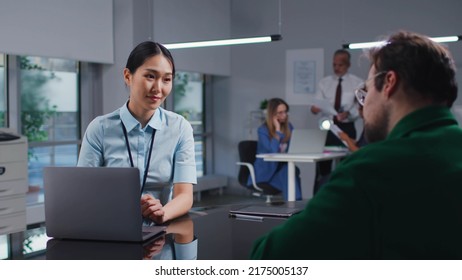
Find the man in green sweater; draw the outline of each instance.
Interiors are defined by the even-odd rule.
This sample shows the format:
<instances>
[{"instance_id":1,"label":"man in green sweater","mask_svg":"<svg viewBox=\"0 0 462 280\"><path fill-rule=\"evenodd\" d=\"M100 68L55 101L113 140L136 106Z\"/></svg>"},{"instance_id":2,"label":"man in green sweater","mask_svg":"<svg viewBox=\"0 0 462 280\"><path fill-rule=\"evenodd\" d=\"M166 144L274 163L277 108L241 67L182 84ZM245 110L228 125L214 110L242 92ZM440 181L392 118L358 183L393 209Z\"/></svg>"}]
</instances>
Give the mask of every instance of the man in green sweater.
<instances>
[{"instance_id":1,"label":"man in green sweater","mask_svg":"<svg viewBox=\"0 0 462 280\"><path fill-rule=\"evenodd\" d=\"M339 164L330 179L312 199L304 210L256 241L250 257L256 259L462 259L462 130L449 110L457 96L457 86L455 78L455 65L448 51L442 46L421 35L408 32L398 32L390 37L384 45L370 51L371 68L364 87L356 91L358 101L364 105L364 117L366 138L372 143L356 151Z\"/></svg>"}]
</instances>

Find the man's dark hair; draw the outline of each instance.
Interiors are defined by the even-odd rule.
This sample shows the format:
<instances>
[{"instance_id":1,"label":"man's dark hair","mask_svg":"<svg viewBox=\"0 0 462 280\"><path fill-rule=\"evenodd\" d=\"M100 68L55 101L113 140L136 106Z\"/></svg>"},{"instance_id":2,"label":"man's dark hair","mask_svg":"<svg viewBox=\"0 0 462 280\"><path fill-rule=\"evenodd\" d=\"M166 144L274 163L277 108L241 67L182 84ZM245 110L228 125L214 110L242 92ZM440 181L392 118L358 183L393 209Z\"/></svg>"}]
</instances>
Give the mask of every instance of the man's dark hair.
<instances>
[{"instance_id":1,"label":"man's dark hair","mask_svg":"<svg viewBox=\"0 0 462 280\"><path fill-rule=\"evenodd\" d=\"M429 99L435 104L445 104L450 108L457 97L458 88L455 76L455 64L448 50L440 44L434 42L426 36L410 32L402 31L395 34L391 35L384 45L369 51L369 56L373 65L376 69L376 73L390 71L395 71L398 77L398 81L408 93L417 97ZM375 79L375 86L377 90L381 90L384 84L384 79L385 75L378 75Z\"/></svg>"}]
</instances>

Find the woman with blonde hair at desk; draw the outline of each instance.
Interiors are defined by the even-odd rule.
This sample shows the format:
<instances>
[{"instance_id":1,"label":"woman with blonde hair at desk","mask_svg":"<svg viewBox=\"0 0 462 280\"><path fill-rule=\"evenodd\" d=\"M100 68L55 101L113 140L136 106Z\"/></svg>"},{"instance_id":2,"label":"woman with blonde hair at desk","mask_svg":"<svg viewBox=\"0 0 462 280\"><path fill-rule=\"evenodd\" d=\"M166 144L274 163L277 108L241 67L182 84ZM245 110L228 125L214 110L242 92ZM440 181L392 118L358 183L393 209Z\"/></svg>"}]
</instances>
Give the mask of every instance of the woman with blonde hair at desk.
<instances>
[{"instance_id":1,"label":"woman with blonde hair at desk","mask_svg":"<svg viewBox=\"0 0 462 280\"><path fill-rule=\"evenodd\" d=\"M273 98L268 101L266 120L258 129L258 135L257 154L272 153L285 153L287 152L293 127L289 120L288 114L289 108L288 104L283 100L279 98ZM288 194L288 168L287 163L279 162L273 162L265 161L261 158L257 158L254 164L256 183L262 182L267 183L280 190L287 201ZM299 173L297 168L296 185L296 199L301 201L301 194Z\"/></svg>"},{"instance_id":2,"label":"woman with blonde hair at desk","mask_svg":"<svg viewBox=\"0 0 462 280\"><path fill-rule=\"evenodd\" d=\"M129 55L123 74L124 81L129 90L129 98L120 108L111 113L95 118L89 125L83 138L78 162L78 166L137 167L140 171L141 186L132 186L140 188L142 216L159 224L180 216L188 212L193 202L193 186L196 182L196 172L193 131L191 125L181 116L160 107L172 90L175 71L173 57L165 47L158 43L146 41L135 47Z\"/></svg>"}]
</instances>

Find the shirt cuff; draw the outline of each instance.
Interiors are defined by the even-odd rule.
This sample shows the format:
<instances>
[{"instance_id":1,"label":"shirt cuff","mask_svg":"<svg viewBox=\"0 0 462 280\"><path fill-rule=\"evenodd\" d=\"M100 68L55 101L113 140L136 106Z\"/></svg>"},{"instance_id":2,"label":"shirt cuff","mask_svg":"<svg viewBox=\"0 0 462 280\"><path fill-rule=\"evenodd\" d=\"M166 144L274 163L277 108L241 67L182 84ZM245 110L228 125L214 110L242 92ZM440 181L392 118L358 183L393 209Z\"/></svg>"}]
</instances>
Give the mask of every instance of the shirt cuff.
<instances>
[{"instance_id":1,"label":"shirt cuff","mask_svg":"<svg viewBox=\"0 0 462 280\"><path fill-rule=\"evenodd\" d=\"M190 243L182 244L178 243L174 243L175 255L176 260L196 260L197 258L197 253L198 241L196 237L194 235L194 239Z\"/></svg>"}]
</instances>

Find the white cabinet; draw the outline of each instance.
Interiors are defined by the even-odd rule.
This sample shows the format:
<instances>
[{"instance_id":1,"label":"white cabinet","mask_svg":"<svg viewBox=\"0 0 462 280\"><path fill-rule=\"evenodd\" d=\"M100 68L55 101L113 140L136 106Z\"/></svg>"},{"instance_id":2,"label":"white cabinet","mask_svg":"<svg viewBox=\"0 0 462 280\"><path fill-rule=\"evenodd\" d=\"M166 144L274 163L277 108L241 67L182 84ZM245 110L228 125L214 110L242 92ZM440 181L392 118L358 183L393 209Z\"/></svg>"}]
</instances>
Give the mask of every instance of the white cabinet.
<instances>
[{"instance_id":1,"label":"white cabinet","mask_svg":"<svg viewBox=\"0 0 462 280\"><path fill-rule=\"evenodd\" d=\"M28 187L28 154L27 140L24 136L19 139L7 141L0 141L0 235L26 230L26 194Z\"/></svg>"}]
</instances>

